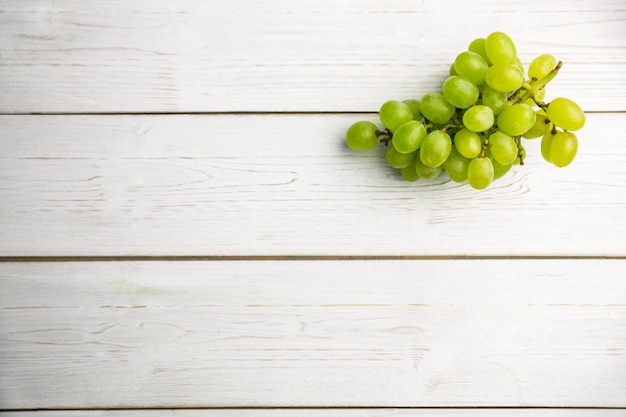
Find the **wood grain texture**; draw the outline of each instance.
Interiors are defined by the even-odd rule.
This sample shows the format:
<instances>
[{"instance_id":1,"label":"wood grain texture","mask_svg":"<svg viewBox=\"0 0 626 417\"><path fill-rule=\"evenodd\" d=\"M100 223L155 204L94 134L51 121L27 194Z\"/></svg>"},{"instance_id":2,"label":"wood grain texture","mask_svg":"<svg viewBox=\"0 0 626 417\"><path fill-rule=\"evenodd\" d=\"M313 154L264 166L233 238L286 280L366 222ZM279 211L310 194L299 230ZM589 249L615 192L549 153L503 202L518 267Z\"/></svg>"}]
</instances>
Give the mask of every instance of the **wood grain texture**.
<instances>
[{"instance_id":1,"label":"wood grain texture","mask_svg":"<svg viewBox=\"0 0 626 417\"><path fill-rule=\"evenodd\" d=\"M501 261L454 261L218 262L8 263L0 264L0 356L0 403L5 408L199 407L318 406L580 406L625 407L626 282L623 278L626 261Z\"/></svg>"},{"instance_id":2,"label":"wood grain texture","mask_svg":"<svg viewBox=\"0 0 626 417\"><path fill-rule=\"evenodd\" d=\"M452 409L430 409L426 408L412 409L334 409L213 409L191 410L170 409L148 410L128 410L52 411L0 412L0 416L5 417L144 417L245 417L622 417L626 416L626 410L622 409L548 409L544 408L536 409L474 409L470 408Z\"/></svg>"},{"instance_id":3,"label":"wood grain texture","mask_svg":"<svg viewBox=\"0 0 626 417\"><path fill-rule=\"evenodd\" d=\"M0 411L0 417L199 417L411 417L626 417L626 9L622 0L512 1L317 0L289 1L109 0L101 3L72 0L0 0ZM571 167L560 170L541 161L538 141L527 142L528 161L484 192L450 182L443 176L432 182L405 183L384 162L382 149L360 154L345 148L345 128L358 119L376 120L375 110L387 99L417 98L439 89L455 56L473 39L495 30L511 33L523 62L548 51L566 64L548 89L548 97L569 96L591 112L580 138L579 156ZM161 257L170 261L120 261L132 257ZM22 256L37 262L10 262Z\"/></svg>"},{"instance_id":4,"label":"wood grain texture","mask_svg":"<svg viewBox=\"0 0 626 417\"><path fill-rule=\"evenodd\" d=\"M626 256L626 118L620 114L591 114L580 136L580 151L574 164L562 170L546 163L540 156L539 141L527 141L527 165L515 169L483 192L451 182L443 175L438 180L407 183L383 161L384 147L365 153L352 152L344 145L344 132L353 121L365 118L375 120L375 115L214 115L166 116L0 116L0 223L0 254L4 256L177 255L303 255L518 256Z\"/></svg>"},{"instance_id":5,"label":"wood grain texture","mask_svg":"<svg viewBox=\"0 0 626 417\"><path fill-rule=\"evenodd\" d=\"M550 52L566 63L561 75L551 84L548 97L567 96L579 102L585 110L626 110L626 10L622 1L611 0L551 2L537 0L485 1L480 6L464 1L447 2L400 0L389 3L371 0L243 1L177 1L175 6L168 0L113 0L105 2L19 0L0 3L0 81L3 92L0 96L0 113L59 112L217 112L246 111L375 111L388 99L420 98L426 92L438 91L456 55L467 47L470 41L496 30L507 30L518 44L519 55L526 65L538 54Z\"/></svg>"}]
</instances>

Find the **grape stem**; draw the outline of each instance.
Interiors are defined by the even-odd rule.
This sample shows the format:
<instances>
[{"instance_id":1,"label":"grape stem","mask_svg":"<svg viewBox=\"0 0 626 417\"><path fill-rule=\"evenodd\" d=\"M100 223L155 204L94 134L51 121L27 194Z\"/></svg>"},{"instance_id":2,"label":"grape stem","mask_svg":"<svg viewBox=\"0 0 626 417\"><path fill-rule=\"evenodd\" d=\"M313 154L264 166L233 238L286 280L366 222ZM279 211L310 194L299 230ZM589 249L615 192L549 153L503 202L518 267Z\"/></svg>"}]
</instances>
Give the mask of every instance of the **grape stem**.
<instances>
[{"instance_id":1,"label":"grape stem","mask_svg":"<svg viewBox=\"0 0 626 417\"><path fill-rule=\"evenodd\" d=\"M564 62L559 61L555 68L543 78L539 80L534 79L529 82L531 83L525 83L523 87L526 91L521 97L518 97L519 89L510 99L513 100L517 103L524 103L527 99L532 98L534 99L535 94L540 90L555 77L562 66Z\"/></svg>"},{"instance_id":2,"label":"grape stem","mask_svg":"<svg viewBox=\"0 0 626 417\"><path fill-rule=\"evenodd\" d=\"M388 129L384 129L386 130L376 130L375 133L380 142L384 144L386 146L388 146L392 138L392 134L390 130Z\"/></svg>"},{"instance_id":3,"label":"grape stem","mask_svg":"<svg viewBox=\"0 0 626 417\"><path fill-rule=\"evenodd\" d=\"M486 152L489 142L488 138L486 138L483 140L482 149L480 155L480 159L481 159L485 158Z\"/></svg>"},{"instance_id":4,"label":"grape stem","mask_svg":"<svg viewBox=\"0 0 626 417\"><path fill-rule=\"evenodd\" d=\"M459 127L459 125L457 124L445 124L440 130L445 133L450 129L458 129Z\"/></svg>"},{"instance_id":5,"label":"grape stem","mask_svg":"<svg viewBox=\"0 0 626 417\"><path fill-rule=\"evenodd\" d=\"M516 143L518 150L519 165L522 166L524 165L524 157L522 151L521 136L515 136L514 139Z\"/></svg>"}]
</instances>

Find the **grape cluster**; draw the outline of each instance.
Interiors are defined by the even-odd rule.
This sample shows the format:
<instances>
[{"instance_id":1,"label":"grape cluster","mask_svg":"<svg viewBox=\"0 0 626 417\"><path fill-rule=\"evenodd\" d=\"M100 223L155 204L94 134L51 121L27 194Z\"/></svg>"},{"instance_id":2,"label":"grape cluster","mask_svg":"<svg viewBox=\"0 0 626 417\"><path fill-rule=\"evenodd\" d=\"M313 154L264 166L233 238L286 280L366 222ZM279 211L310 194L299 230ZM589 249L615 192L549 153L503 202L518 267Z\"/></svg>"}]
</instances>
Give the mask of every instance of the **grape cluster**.
<instances>
[{"instance_id":1,"label":"grape cluster","mask_svg":"<svg viewBox=\"0 0 626 417\"><path fill-rule=\"evenodd\" d=\"M494 32L485 37L473 40L466 51L459 53L450 68L450 76L443 82L440 93L426 93L420 100L388 101L380 107L379 118L384 128L380 128L372 121L359 121L350 126L346 135L347 145L354 150L365 151L381 143L387 146L386 161L392 167L400 170L402 177L408 181L436 178L443 171L455 182L468 182L474 189L485 189L494 180L506 174L514 164L523 165L526 154L521 138L530 139L541 138L541 152L544 159L559 167L569 166L577 153L578 141L574 131L582 128L585 122L585 114L575 102L566 98L557 98L548 103L544 102L546 84L554 78L563 64L548 54L539 55L529 65L526 77L514 43L506 33Z\"/></svg>"}]
</instances>

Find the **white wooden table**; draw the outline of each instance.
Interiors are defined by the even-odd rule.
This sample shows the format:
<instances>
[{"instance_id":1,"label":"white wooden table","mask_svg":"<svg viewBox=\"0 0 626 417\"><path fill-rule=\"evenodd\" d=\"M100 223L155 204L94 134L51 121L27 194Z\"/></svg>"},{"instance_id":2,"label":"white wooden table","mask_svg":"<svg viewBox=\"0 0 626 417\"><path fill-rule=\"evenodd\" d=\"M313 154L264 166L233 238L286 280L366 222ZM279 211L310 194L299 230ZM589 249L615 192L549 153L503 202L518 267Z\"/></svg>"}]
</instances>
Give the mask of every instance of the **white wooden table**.
<instances>
[{"instance_id":1,"label":"white wooden table","mask_svg":"<svg viewBox=\"0 0 626 417\"><path fill-rule=\"evenodd\" d=\"M626 11L624 1L432 1L308 0L232 1L168 0L0 0L0 408L2 417L153 417L245 417L536 416L613 417L626 415ZM454 57L473 39L504 29L516 41L523 63L546 51L564 62L563 70L548 87L548 98L563 96L577 100L589 115L576 161L562 170L542 162L538 141L527 141L528 161L482 192L440 178L408 184L384 164L383 149L357 154L344 146L344 130L357 119L376 120L376 111L385 100L413 98L438 90Z\"/></svg>"}]
</instances>

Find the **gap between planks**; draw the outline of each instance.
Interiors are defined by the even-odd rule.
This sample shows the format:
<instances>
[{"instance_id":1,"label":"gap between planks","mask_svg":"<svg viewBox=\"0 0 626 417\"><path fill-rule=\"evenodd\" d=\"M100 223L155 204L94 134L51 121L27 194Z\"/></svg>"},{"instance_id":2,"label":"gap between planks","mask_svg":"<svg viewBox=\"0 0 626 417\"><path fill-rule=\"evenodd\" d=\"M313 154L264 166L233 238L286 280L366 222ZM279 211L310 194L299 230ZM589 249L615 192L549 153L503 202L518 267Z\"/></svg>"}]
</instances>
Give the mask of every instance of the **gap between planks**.
<instances>
[{"instance_id":1,"label":"gap between planks","mask_svg":"<svg viewBox=\"0 0 626 417\"><path fill-rule=\"evenodd\" d=\"M110 256L0 256L0 263L34 263L57 262L94 262L167 261L171 262L206 261L337 261L382 261L405 260L409 261L420 260L537 260L626 260L626 256L582 255L525 255L521 256L505 255L469 255L465 256L453 255L427 255L423 256L415 255L127 255L114 255Z\"/></svg>"},{"instance_id":2,"label":"gap between planks","mask_svg":"<svg viewBox=\"0 0 626 417\"><path fill-rule=\"evenodd\" d=\"M282 115L287 116L296 115L308 116L331 115L356 115L360 114L365 115L376 115L378 112L366 111L229 111L196 111L176 112L166 111L160 112L156 111L150 112L116 112L112 111L106 112L18 112L14 113L8 112L0 112L0 116L180 116L199 115L203 116L220 115ZM620 110L586 110L585 114L626 114L626 111Z\"/></svg>"},{"instance_id":3,"label":"gap between planks","mask_svg":"<svg viewBox=\"0 0 626 417\"><path fill-rule=\"evenodd\" d=\"M41 412L104 411L137 411L170 410L229 411L242 410L240 411L271 410L279 412L282 410L289 411L305 410L312 411L318 410L323 411L329 411L336 410L340 411L355 410L365 410L374 411L378 410L429 411L438 411L453 410L457 411L466 410L495 410L544 410L548 411L555 410L569 410L573 411L580 410L617 411L622 410L626 411L626 407L596 406L508 406L504 405L500 406L447 406L443 407L421 406L360 406L355 406L256 406L252 407L246 406L195 407L191 406L179 407L175 408L169 407L113 407L83 408L79 407L75 408L37 408L29 409L25 408L15 409L0 409L0 414L7 412Z\"/></svg>"}]
</instances>

